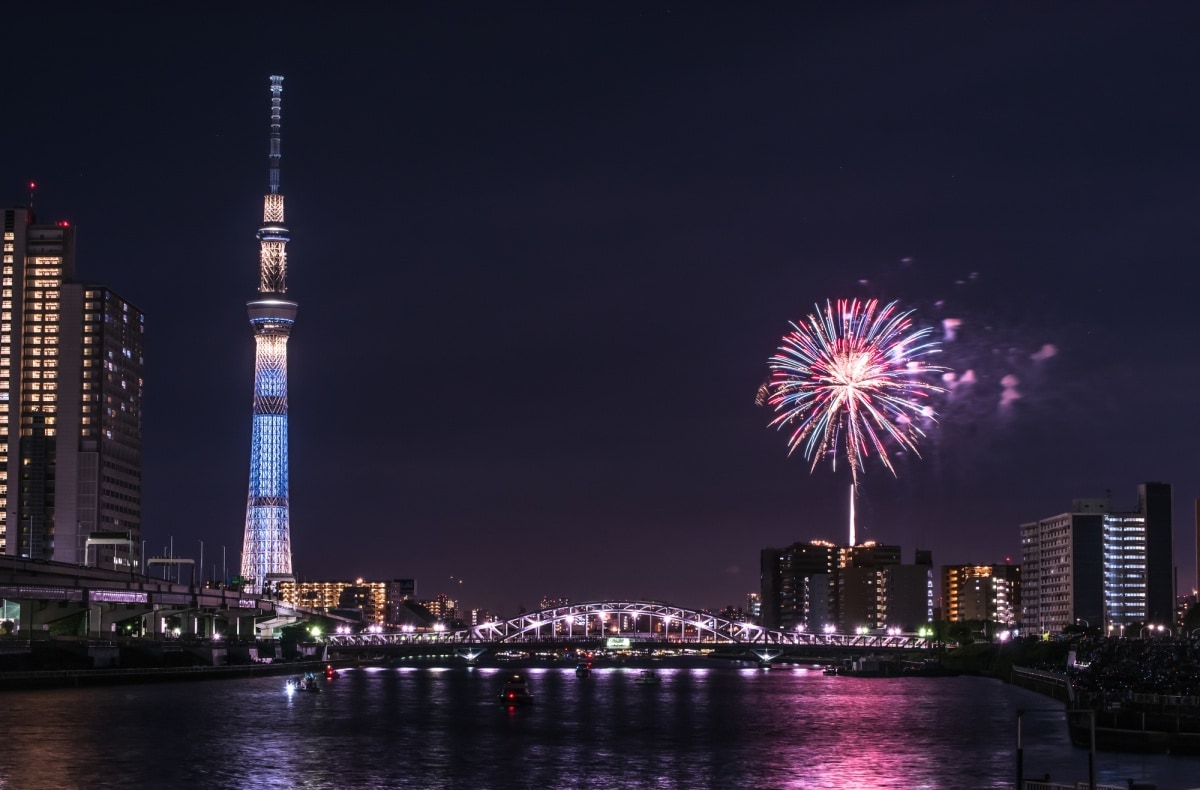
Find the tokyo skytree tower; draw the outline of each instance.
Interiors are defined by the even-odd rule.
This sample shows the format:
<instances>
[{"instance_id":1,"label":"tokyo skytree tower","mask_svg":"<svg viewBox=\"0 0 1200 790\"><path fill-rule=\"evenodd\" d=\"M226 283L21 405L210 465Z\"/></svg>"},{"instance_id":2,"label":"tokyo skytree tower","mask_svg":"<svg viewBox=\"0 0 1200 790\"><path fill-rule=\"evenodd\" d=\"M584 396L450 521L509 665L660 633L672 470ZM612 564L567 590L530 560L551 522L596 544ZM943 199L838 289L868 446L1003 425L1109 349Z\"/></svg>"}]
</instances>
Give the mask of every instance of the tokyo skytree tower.
<instances>
[{"instance_id":1,"label":"tokyo skytree tower","mask_svg":"<svg viewBox=\"0 0 1200 790\"><path fill-rule=\"evenodd\" d=\"M299 305L283 297L286 290L286 246L289 236L284 220L284 196L279 192L282 76L270 76L271 110L269 160L269 192L264 199L263 223L257 234L260 244L259 296L246 304L256 344L250 472L241 569L246 591L260 592L282 580L293 580L290 540L288 486L287 342Z\"/></svg>"}]
</instances>

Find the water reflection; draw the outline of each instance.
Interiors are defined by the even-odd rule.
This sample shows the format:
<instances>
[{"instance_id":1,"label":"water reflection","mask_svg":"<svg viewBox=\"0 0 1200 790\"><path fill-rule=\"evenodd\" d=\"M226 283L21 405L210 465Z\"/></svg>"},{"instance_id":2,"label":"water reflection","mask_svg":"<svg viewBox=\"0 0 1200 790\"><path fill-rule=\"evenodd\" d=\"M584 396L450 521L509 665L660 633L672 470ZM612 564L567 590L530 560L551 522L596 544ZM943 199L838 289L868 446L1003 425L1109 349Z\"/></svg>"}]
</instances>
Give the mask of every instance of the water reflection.
<instances>
[{"instance_id":1,"label":"water reflection","mask_svg":"<svg viewBox=\"0 0 1200 790\"><path fill-rule=\"evenodd\" d=\"M66 776L74 786L104 788L185 785L209 788L721 788L1006 787L1013 783L1016 708L1048 706L1043 697L980 678L855 679L788 668L659 666L661 685L640 685L629 667L598 667L586 678L563 666L523 669L536 700L530 707L508 708L496 702L510 668L438 668L409 666L343 671L317 694L283 694L284 677L5 694L0 714L6 745L0 752L0 789L61 788ZM1070 746L1061 718L1027 716L1025 761L1030 776L1049 771L1062 781L1086 779L1086 753ZM1187 787L1187 778L1200 776L1200 758L1142 757L1102 754L1097 765L1100 782L1157 781L1160 790Z\"/></svg>"}]
</instances>

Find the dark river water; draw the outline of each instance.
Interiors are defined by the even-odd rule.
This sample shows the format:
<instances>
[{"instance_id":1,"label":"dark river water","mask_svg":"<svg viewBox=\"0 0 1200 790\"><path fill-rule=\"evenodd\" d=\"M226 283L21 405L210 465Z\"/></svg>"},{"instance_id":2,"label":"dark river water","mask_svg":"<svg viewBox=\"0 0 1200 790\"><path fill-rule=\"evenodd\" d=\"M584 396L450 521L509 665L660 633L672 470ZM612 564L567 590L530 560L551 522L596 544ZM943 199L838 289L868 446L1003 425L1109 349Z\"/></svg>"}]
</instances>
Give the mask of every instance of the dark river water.
<instances>
[{"instance_id":1,"label":"dark river water","mask_svg":"<svg viewBox=\"0 0 1200 790\"><path fill-rule=\"evenodd\" d=\"M520 668L536 698L532 705L510 710L499 704L499 691L512 669L414 666L345 670L316 693L285 694L283 677L0 693L0 789L81 788L702 788L1012 788L1016 772L1016 710L1027 709L1022 730L1026 776L1087 782L1088 752L1070 746L1060 706L1041 696L991 680L970 677L872 679L826 676L818 671L788 668L763 669L716 663L702 666L660 666L661 685L637 685L635 668L598 668L589 678L576 677L573 666ZM1159 790L1200 787L1200 758L1098 754L1097 781L1124 787L1129 779L1156 783Z\"/></svg>"}]
</instances>

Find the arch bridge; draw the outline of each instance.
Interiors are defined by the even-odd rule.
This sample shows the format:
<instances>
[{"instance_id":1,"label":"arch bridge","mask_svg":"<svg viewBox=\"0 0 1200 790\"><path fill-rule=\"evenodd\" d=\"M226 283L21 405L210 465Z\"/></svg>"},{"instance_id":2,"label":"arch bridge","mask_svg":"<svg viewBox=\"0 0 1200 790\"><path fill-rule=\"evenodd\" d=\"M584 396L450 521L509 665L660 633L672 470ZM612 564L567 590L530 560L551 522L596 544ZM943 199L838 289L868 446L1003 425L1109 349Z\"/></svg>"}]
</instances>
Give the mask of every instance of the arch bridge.
<instances>
[{"instance_id":1,"label":"arch bridge","mask_svg":"<svg viewBox=\"0 0 1200 790\"><path fill-rule=\"evenodd\" d=\"M729 619L707 612L651 601L596 601L551 608L521 615L507 620L486 623L466 629L422 632L331 634L324 638L332 646L363 647L431 643L469 644L560 643L566 641L597 641L612 637L625 637L632 643L669 643L673 645L738 645L750 648L830 647L834 648L922 650L931 648L930 640L915 634L848 634L774 630L753 624Z\"/></svg>"}]
</instances>

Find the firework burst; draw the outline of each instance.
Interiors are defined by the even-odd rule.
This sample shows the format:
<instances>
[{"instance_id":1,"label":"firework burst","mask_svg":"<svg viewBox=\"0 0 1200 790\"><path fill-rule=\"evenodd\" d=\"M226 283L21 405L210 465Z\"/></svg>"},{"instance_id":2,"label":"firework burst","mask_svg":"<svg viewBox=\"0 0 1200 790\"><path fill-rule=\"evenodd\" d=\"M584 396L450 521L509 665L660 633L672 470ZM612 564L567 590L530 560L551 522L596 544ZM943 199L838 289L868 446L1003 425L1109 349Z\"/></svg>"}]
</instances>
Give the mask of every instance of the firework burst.
<instances>
[{"instance_id":1,"label":"firework burst","mask_svg":"<svg viewBox=\"0 0 1200 790\"><path fill-rule=\"evenodd\" d=\"M926 435L920 425L936 422L929 397L946 391L926 379L947 372L946 368L925 364L924 358L941 351L929 328L913 328L912 311L900 312L895 301L880 308L878 301L841 300L816 310L784 337L777 353L769 359L770 377L765 383L765 401L778 415L768 424L778 430L789 428L789 455L801 447L812 471L823 456L831 456L835 469L839 447L843 448L856 487L866 457L874 450L885 466L896 475L888 450L908 450L919 457L917 442Z\"/></svg>"}]
</instances>

